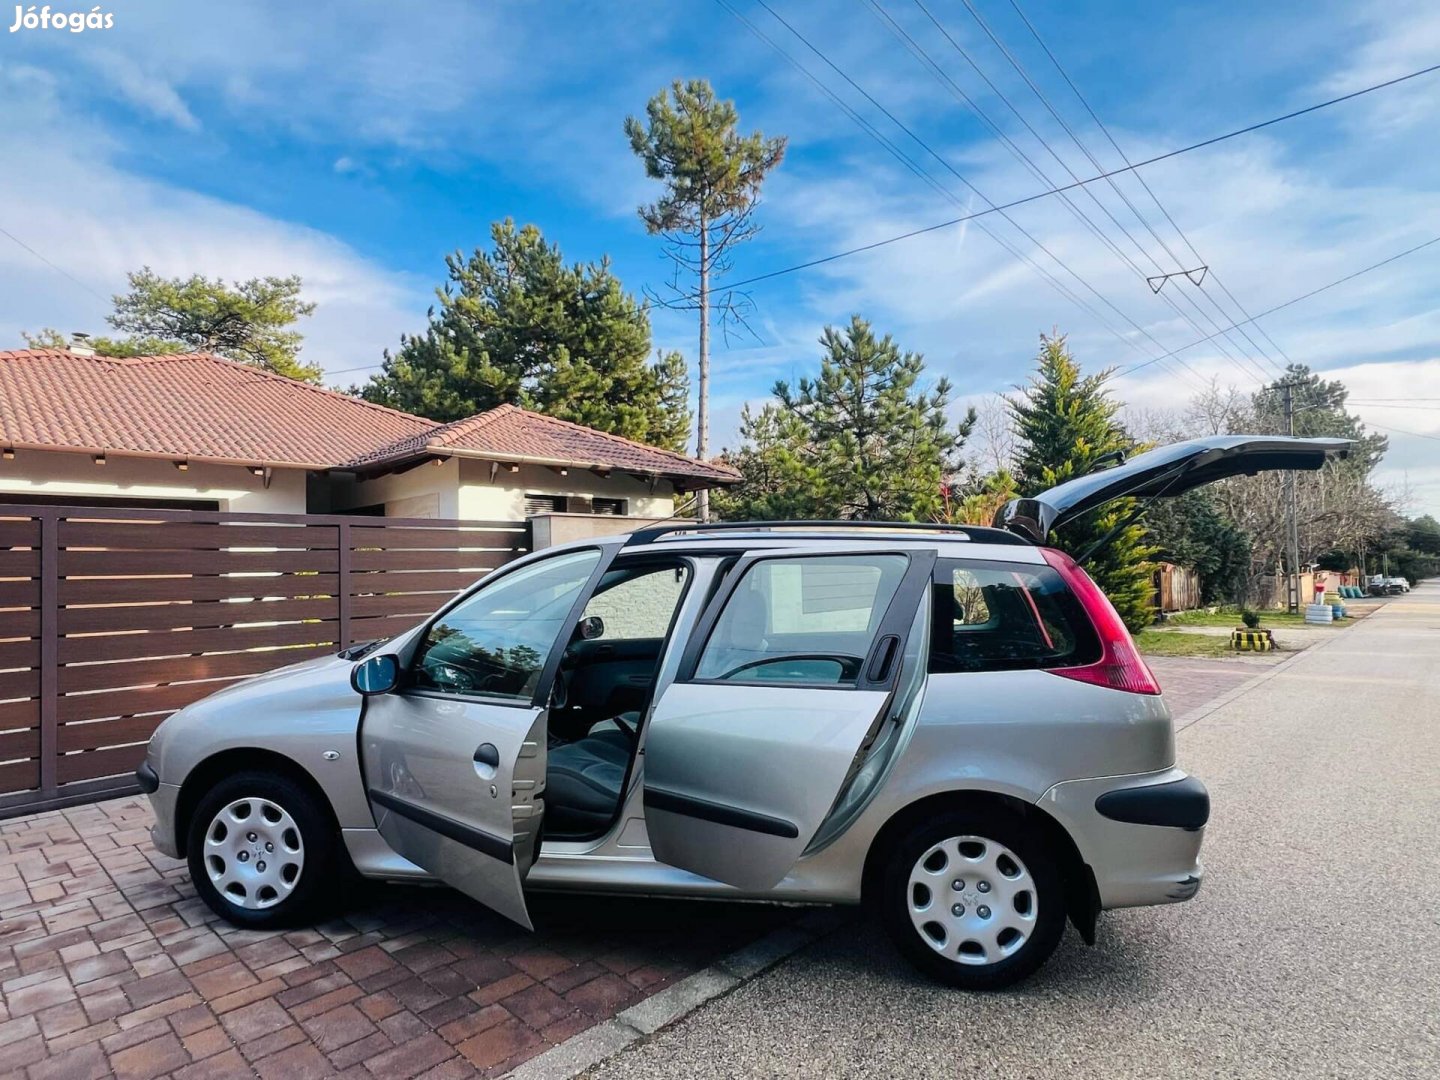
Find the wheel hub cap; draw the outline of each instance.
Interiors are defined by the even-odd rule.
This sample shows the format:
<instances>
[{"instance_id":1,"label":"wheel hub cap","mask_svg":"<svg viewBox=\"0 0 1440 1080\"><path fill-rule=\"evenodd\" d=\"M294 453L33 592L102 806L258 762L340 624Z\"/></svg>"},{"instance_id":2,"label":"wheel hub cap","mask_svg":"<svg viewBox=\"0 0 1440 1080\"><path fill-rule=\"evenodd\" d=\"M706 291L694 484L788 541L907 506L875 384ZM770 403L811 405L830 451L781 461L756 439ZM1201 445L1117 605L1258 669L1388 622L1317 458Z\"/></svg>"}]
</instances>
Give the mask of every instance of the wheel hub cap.
<instances>
[{"instance_id":1,"label":"wheel hub cap","mask_svg":"<svg viewBox=\"0 0 1440 1080\"><path fill-rule=\"evenodd\" d=\"M209 880L226 900L242 908L261 909L275 905L291 894L299 881L304 864L303 844L298 826L286 809L269 799L243 798L231 802L216 814L207 828L204 849L204 863Z\"/></svg>"},{"instance_id":2,"label":"wheel hub cap","mask_svg":"<svg viewBox=\"0 0 1440 1080\"><path fill-rule=\"evenodd\" d=\"M1039 900L1034 881L1025 864L1007 847L989 838L969 835L946 839L924 852L913 866L908 883L907 907L913 924L923 940L937 952L958 963L970 965L991 965L1019 951L1035 930Z\"/></svg>"}]
</instances>

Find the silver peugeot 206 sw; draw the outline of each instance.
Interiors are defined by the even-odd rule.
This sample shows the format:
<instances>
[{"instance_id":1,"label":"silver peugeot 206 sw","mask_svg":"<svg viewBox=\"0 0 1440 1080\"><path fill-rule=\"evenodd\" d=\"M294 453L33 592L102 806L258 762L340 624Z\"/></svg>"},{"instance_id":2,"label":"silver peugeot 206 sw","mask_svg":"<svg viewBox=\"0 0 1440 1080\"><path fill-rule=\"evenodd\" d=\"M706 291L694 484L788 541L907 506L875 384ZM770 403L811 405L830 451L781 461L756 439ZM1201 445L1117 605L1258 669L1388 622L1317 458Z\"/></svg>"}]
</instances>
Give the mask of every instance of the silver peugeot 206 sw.
<instances>
[{"instance_id":1,"label":"silver peugeot 206 sw","mask_svg":"<svg viewBox=\"0 0 1440 1080\"><path fill-rule=\"evenodd\" d=\"M560 890L871 905L905 955L930 975L961 988L999 988L1035 972L1057 945L1067 919L1091 942L1101 909L1186 901L1201 885L1199 851L1210 805L1205 787L1176 766L1172 722L1159 688L1109 601L1072 557L1045 545L1053 529L1118 497L1144 504L1226 477L1273 469L1317 469L1350 449L1345 440L1221 435L1160 448L1004 507L993 528L809 522L664 525L536 552L496 571L400 636L255 677L179 711L157 729L138 775L155 808L154 845L187 862L199 895L226 919L249 928L289 924L314 915L342 871L388 881L442 881L528 928L527 890Z\"/></svg>"}]
</instances>

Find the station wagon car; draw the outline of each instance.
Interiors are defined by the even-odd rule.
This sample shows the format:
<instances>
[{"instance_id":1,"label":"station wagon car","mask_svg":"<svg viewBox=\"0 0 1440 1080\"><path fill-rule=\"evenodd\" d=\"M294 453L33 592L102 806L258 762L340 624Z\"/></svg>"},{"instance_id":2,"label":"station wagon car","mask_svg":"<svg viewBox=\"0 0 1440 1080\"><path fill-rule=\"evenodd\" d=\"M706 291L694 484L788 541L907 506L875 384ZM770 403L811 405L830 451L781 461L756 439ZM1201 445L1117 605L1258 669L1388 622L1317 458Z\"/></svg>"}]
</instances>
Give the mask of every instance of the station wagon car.
<instances>
[{"instance_id":1,"label":"station wagon car","mask_svg":"<svg viewBox=\"0 0 1440 1080\"><path fill-rule=\"evenodd\" d=\"M1166 446L1006 506L992 527L827 523L670 524L532 553L492 573L409 633L249 679L179 711L159 726L137 777L153 802L155 847L187 860L198 894L225 919L261 928L309 918L345 872L388 881L442 881L528 928L526 890L560 890L872 905L902 951L924 971L957 987L1006 986L1036 970L1057 945L1067 920L1092 944L1101 909L1189 900L1201 885L1199 852L1210 805L1205 787L1176 766L1171 714L1116 610L1073 558L1045 544L1053 529L1120 496L1145 502L1260 469L1316 469L1349 450L1344 440L1225 435Z\"/></svg>"}]
</instances>

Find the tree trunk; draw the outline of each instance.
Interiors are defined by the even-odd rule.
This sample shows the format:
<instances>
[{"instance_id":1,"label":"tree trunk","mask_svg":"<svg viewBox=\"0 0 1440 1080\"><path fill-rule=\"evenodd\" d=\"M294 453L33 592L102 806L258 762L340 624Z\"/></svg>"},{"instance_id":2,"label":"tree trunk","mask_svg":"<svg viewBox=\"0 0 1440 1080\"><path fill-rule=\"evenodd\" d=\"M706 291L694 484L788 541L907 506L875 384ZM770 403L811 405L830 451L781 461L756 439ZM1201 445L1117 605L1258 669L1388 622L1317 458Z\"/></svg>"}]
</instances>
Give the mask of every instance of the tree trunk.
<instances>
[{"instance_id":1,"label":"tree trunk","mask_svg":"<svg viewBox=\"0 0 1440 1080\"><path fill-rule=\"evenodd\" d=\"M697 433L697 455L702 461L708 458L709 440L708 390L709 384L709 252L708 222L702 214L700 219L699 300L700 319L699 336ZM702 488L697 491L697 516L701 522L709 521L709 489Z\"/></svg>"}]
</instances>

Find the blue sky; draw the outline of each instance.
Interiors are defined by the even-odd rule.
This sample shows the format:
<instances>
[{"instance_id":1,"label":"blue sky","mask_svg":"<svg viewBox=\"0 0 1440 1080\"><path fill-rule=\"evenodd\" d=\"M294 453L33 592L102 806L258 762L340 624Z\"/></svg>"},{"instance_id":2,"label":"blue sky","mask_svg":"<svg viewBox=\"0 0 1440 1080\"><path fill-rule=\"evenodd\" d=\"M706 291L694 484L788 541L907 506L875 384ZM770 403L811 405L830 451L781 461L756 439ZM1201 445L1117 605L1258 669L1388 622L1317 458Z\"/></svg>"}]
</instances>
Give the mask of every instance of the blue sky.
<instances>
[{"instance_id":1,"label":"blue sky","mask_svg":"<svg viewBox=\"0 0 1440 1080\"><path fill-rule=\"evenodd\" d=\"M948 196L915 177L718 3L441 2L193 5L149 0L114 0L114 28L77 34L37 30L0 34L0 225L68 273L65 277L0 235L0 348L19 343L20 329L102 330L107 297L142 263L166 274L301 274L319 310L307 326L307 356L348 384L403 332L420 329L447 252L486 243L490 221L507 216L539 225L575 261L609 256L628 287L663 286L667 267L633 211L655 193L621 134L621 121L673 77L706 77L737 103L744 126L790 137L789 155L767 190L760 236L736 254L735 277L748 277L980 208L981 201L752 0L726 0L935 176ZM984 223L1086 302L1085 311L975 225L960 226L753 287L753 335L721 339L714 362L714 443L732 445L740 407L816 364L819 329L860 312L951 379L961 403L982 402L1024 379L1041 331L1059 327L1087 366L1128 366L1214 330L1219 313L1193 286L1166 286L1193 324L1151 295L1137 270L1178 269L1144 223L1188 260L1188 252L1145 192L1129 177L1117 181L1144 221L1103 185L1073 201L1125 256L1111 252L1069 208L1051 197ZM1439 74L1145 169L1152 191L1242 304L1253 314L1440 234ZM1440 10L1423 0L1254 5L1018 2L1128 155L1135 160L1440 61ZM1409 491L1414 509L1440 510L1440 245L1262 322L1285 353L1347 380L1367 421L1395 433L1382 480ZM776 11L985 195L1000 203L1044 186L904 45L865 0L769 0ZM912 0L876 1L1050 179L1095 170L959 0L933 0L928 9L1060 159L1033 136ZM1157 362L1119 382L1124 396L1143 412L1178 408L1208 378L1250 389L1271 369L1236 337L1226 358L1213 344L1186 351L1189 371ZM971 2L1095 158L1112 167L1120 161L1006 0ZM657 343L694 355L694 329L682 315L657 312ZM1210 283L1210 295L1233 318L1239 313Z\"/></svg>"}]
</instances>

